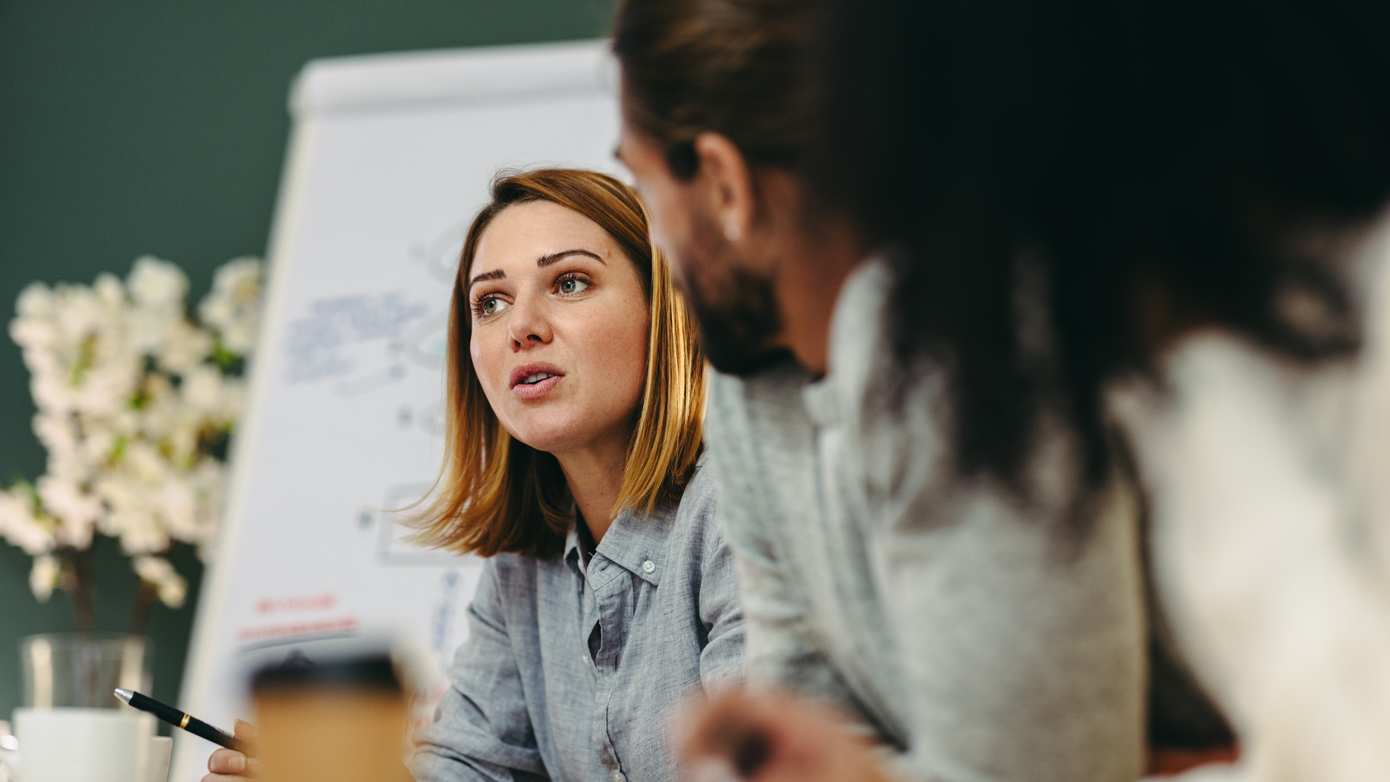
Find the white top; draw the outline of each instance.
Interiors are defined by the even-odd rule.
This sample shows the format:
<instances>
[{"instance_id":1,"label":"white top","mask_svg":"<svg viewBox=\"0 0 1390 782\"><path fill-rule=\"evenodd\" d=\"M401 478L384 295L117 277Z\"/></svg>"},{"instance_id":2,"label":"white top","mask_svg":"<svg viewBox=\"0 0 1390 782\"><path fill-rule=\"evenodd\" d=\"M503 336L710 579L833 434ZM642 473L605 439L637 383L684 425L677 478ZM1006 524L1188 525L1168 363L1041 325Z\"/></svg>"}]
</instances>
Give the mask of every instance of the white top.
<instances>
[{"instance_id":1,"label":"white top","mask_svg":"<svg viewBox=\"0 0 1390 782\"><path fill-rule=\"evenodd\" d=\"M1187 338L1166 356L1161 368L1165 390L1134 381L1111 394L1112 408L1132 444L1151 515L1152 544L1160 595L1188 661L1232 722L1243 747L1240 767L1201 771L1191 779L1316 779L1330 782L1385 778L1390 762L1390 502L1390 308L1390 220L1385 220L1343 259L1354 309L1365 328L1364 349L1353 359L1310 365L1293 363L1229 334L1210 332Z\"/></svg>"}]
</instances>

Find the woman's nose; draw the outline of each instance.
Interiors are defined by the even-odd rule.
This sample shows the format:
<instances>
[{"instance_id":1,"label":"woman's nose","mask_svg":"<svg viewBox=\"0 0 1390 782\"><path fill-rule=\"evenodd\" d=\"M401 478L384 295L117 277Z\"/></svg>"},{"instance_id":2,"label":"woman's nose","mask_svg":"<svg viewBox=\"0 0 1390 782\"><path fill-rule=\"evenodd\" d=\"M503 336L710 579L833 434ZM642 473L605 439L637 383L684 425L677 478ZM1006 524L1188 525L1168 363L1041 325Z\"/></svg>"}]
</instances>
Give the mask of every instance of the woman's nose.
<instances>
[{"instance_id":1,"label":"woman's nose","mask_svg":"<svg viewBox=\"0 0 1390 782\"><path fill-rule=\"evenodd\" d=\"M514 351L519 351L549 343L552 336L551 329L542 307L538 303L518 301L512 305L508 320L508 329Z\"/></svg>"}]
</instances>

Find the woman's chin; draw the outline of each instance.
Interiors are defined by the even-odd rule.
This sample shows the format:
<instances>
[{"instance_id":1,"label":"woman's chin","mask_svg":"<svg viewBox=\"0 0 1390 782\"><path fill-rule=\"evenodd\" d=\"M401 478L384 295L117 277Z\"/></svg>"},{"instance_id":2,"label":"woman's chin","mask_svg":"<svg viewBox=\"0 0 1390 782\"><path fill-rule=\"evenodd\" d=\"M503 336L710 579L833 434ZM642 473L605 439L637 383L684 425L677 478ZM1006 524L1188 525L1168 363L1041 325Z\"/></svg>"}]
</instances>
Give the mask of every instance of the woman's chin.
<instances>
[{"instance_id":1,"label":"woman's chin","mask_svg":"<svg viewBox=\"0 0 1390 782\"><path fill-rule=\"evenodd\" d=\"M634 399L631 406L626 409L621 405L563 403L544 406L538 409L508 410L503 425L514 439L533 449L557 455L593 450L606 451L615 445L624 452L632 430L633 410L638 402Z\"/></svg>"},{"instance_id":2,"label":"woman's chin","mask_svg":"<svg viewBox=\"0 0 1390 782\"><path fill-rule=\"evenodd\" d=\"M551 425L528 427L511 432L512 438L535 450L553 454L576 450L583 447L589 438L572 426Z\"/></svg>"}]
</instances>

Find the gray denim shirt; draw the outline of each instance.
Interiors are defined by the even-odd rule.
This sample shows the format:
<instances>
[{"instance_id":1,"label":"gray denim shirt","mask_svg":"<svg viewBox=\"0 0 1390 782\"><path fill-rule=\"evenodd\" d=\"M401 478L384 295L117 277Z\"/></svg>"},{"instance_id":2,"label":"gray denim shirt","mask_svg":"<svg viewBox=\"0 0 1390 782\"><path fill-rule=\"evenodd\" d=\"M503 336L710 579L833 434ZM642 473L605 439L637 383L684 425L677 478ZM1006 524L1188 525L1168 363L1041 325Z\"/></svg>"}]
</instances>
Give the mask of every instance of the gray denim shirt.
<instances>
[{"instance_id":1,"label":"gray denim shirt","mask_svg":"<svg viewBox=\"0 0 1390 782\"><path fill-rule=\"evenodd\" d=\"M713 486L702 470L696 472L677 507L654 513L620 512L586 564L577 533L571 530L562 558L546 560L507 554L488 559L468 614L471 627L450 668L450 682L433 725L418 734L410 768L418 782L473 780L673 780L677 776L667 740L670 712L686 697L719 679L742 675L744 635L731 554L715 523Z\"/></svg>"}]
</instances>

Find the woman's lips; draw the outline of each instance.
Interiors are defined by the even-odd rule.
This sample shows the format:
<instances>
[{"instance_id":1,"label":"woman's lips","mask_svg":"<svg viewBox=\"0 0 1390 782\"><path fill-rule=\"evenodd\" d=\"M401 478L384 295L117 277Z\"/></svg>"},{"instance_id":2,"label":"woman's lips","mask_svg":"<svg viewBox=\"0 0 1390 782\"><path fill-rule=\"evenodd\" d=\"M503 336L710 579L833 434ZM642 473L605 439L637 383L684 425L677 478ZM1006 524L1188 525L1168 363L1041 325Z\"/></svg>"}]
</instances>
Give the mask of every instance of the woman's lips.
<instances>
[{"instance_id":1,"label":"woman's lips","mask_svg":"<svg viewBox=\"0 0 1390 782\"><path fill-rule=\"evenodd\" d=\"M512 387L512 393L518 398L529 401L542 398L547 394L562 380L563 376L553 375L532 384L518 383Z\"/></svg>"},{"instance_id":2,"label":"woman's lips","mask_svg":"<svg viewBox=\"0 0 1390 782\"><path fill-rule=\"evenodd\" d=\"M513 369L509 375L509 387L513 387L529 380L538 379L545 375L562 376L566 374L555 366L547 363L529 363Z\"/></svg>"},{"instance_id":3,"label":"woman's lips","mask_svg":"<svg viewBox=\"0 0 1390 782\"><path fill-rule=\"evenodd\" d=\"M554 365L546 363L531 363L514 368L509 377L511 391L518 398L524 400L534 400L542 398L552 390L564 376L564 372Z\"/></svg>"}]
</instances>

